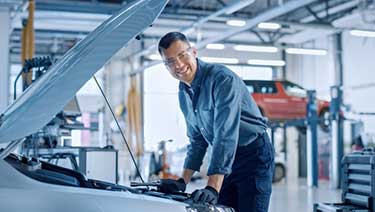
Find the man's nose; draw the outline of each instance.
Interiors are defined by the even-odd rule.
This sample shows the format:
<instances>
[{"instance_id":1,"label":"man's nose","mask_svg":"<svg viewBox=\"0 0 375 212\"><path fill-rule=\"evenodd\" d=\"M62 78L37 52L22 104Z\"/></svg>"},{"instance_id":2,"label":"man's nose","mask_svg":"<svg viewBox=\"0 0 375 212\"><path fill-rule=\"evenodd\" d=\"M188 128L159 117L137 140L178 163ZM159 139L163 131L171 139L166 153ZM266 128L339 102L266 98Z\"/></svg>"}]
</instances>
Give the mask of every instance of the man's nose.
<instances>
[{"instance_id":1,"label":"man's nose","mask_svg":"<svg viewBox=\"0 0 375 212\"><path fill-rule=\"evenodd\" d=\"M183 64L184 63L180 60L182 59L176 58L175 62L175 66L176 68L180 68Z\"/></svg>"}]
</instances>

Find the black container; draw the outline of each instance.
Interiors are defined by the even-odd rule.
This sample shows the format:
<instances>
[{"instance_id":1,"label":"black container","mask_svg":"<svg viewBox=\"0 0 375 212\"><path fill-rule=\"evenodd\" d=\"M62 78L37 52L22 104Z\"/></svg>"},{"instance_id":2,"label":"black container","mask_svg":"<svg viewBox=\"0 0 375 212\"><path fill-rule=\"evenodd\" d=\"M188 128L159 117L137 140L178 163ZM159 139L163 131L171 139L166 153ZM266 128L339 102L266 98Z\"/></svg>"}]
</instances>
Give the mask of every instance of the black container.
<instances>
[{"instance_id":1,"label":"black container","mask_svg":"<svg viewBox=\"0 0 375 212\"><path fill-rule=\"evenodd\" d=\"M367 208L371 211L375 211L375 153L372 149L368 149L363 151L349 154L343 157L342 164L342 178L342 201L345 203L360 206Z\"/></svg>"},{"instance_id":2,"label":"black container","mask_svg":"<svg viewBox=\"0 0 375 212\"><path fill-rule=\"evenodd\" d=\"M354 205L342 203L318 203L314 204L314 212L370 212L370 210L369 209Z\"/></svg>"}]
</instances>

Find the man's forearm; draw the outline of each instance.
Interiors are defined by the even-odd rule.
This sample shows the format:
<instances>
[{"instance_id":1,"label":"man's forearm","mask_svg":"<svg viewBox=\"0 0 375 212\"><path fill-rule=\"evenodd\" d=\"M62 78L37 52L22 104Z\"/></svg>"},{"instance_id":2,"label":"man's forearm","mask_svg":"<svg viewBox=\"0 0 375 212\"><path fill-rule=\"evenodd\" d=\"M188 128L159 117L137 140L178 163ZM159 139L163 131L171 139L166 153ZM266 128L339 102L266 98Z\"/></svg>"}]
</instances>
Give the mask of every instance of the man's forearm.
<instances>
[{"instance_id":1,"label":"man's forearm","mask_svg":"<svg viewBox=\"0 0 375 212\"><path fill-rule=\"evenodd\" d=\"M190 181L195 171L191 169L183 169L182 177L184 180L187 185Z\"/></svg>"},{"instance_id":2,"label":"man's forearm","mask_svg":"<svg viewBox=\"0 0 375 212\"><path fill-rule=\"evenodd\" d=\"M221 187L224 179L224 175L216 174L212 175L210 175L208 179L207 185L216 189L218 193L219 192L220 192Z\"/></svg>"}]
</instances>

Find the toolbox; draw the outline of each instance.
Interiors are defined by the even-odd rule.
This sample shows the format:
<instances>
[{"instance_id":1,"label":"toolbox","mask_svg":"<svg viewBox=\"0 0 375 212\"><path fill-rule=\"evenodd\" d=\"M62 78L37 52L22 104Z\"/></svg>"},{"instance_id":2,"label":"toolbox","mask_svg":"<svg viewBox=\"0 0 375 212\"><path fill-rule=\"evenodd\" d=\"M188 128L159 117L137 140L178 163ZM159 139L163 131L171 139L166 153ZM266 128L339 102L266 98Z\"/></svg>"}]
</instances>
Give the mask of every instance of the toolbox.
<instances>
[{"instance_id":1,"label":"toolbox","mask_svg":"<svg viewBox=\"0 0 375 212\"><path fill-rule=\"evenodd\" d=\"M314 204L314 212L370 212L370 210L369 209L354 205L342 203L318 203Z\"/></svg>"},{"instance_id":2,"label":"toolbox","mask_svg":"<svg viewBox=\"0 0 375 212\"><path fill-rule=\"evenodd\" d=\"M367 149L360 152L355 152L347 155L343 157L342 164L342 201L347 204L351 204L367 208L371 211L375 211L375 153L373 149Z\"/></svg>"}]
</instances>

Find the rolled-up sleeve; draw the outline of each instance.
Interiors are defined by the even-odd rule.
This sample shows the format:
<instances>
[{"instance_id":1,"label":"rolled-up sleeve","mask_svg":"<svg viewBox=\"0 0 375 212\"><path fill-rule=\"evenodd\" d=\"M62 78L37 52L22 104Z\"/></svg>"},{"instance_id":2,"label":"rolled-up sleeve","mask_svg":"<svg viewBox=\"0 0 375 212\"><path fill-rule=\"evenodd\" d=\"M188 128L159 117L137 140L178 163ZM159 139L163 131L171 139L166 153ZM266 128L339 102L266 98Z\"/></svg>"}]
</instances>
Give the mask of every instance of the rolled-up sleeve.
<instances>
[{"instance_id":1,"label":"rolled-up sleeve","mask_svg":"<svg viewBox=\"0 0 375 212\"><path fill-rule=\"evenodd\" d=\"M213 96L215 104L214 119L214 135L212 153L210 164L208 170L207 175L220 174L226 175L231 173L231 167L233 163L238 142L241 110L241 102L239 84L235 77L226 75L227 76L218 76L215 80L216 84L213 90Z\"/></svg>"},{"instance_id":2,"label":"rolled-up sleeve","mask_svg":"<svg viewBox=\"0 0 375 212\"><path fill-rule=\"evenodd\" d=\"M188 136L190 140L190 144L188 145L186 158L185 159L184 168L190 169L196 171L200 171L200 168L208 146L208 144L200 133L194 132L194 130L191 126L187 125L188 131Z\"/></svg>"}]
</instances>

